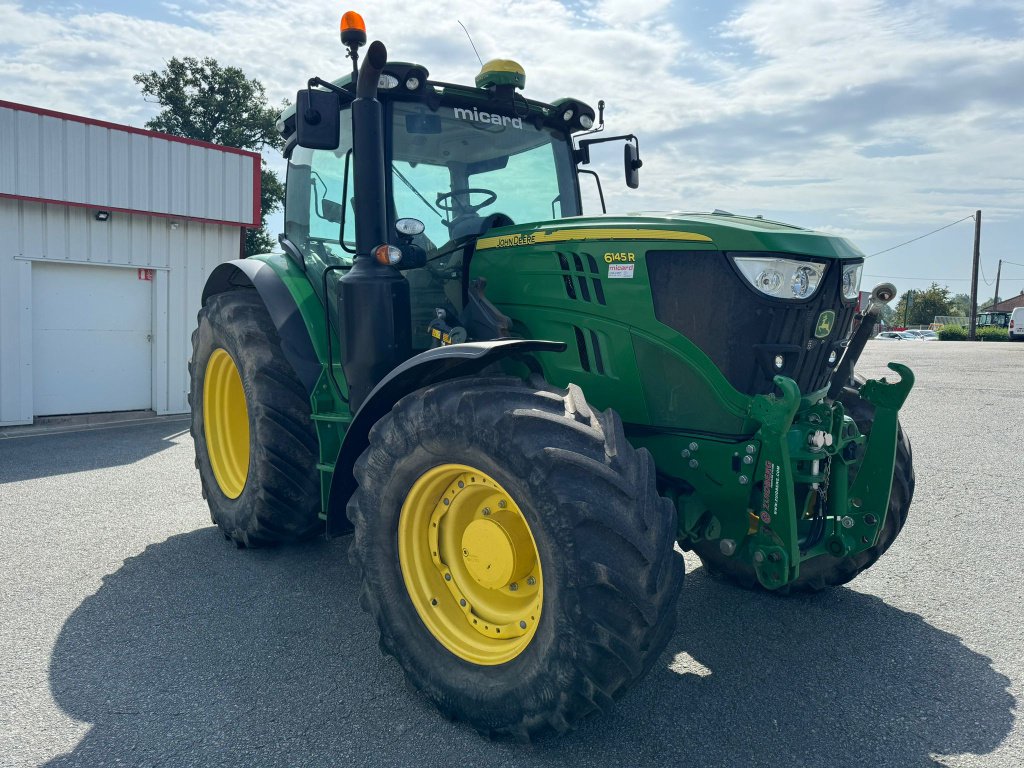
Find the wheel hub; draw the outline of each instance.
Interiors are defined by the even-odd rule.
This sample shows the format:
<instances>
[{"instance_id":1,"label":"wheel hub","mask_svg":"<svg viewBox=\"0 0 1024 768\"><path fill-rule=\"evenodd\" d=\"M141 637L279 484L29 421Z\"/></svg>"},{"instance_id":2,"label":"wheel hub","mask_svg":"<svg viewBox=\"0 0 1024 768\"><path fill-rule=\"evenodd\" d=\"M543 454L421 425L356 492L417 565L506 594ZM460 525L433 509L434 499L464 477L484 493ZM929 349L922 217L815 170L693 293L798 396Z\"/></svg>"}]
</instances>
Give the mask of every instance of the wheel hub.
<instances>
[{"instance_id":1,"label":"wheel hub","mask_svg":"<svg viewBox=\"0 0 1024 768\"><path fill-rule=\"evenodd\" d=\"M230 500L240 497L246 483L250 458L250 445L249 422L244 389L239 372L230 354L222 348L215 349L207 362L203 387L203 417L206 446L211 468L221 492Z\"/></svg>"},{"instance_id":2,"label":"wheel hub","mask_svg":"<svg viewBox=\"0 0 1024 768\"><path fill-rule=\"evenodd\" d=\"M399 520L399 557L405 584L414 607L434 637L453 654L476 664L491 665L507 662L527 647L536 630L542 605L542 574L536 545L525 517L513 498L489 475L466 465L446 464L428 470L414 483L404 503Z\"/></svg>"},{"instance_id":3,"label":"wheel hub","mask_svg":"<svg viewBox=\"0 0 1024 768\"><path fill-rule=\"evenodd\" d=\"M530 534L520 516L502 509L499 513L473 520L466 528L462 538L463 554L467 571L478 584L489 589L501 589L526 576L536 565L535 549Z\"/></svg>"}]
</instances>

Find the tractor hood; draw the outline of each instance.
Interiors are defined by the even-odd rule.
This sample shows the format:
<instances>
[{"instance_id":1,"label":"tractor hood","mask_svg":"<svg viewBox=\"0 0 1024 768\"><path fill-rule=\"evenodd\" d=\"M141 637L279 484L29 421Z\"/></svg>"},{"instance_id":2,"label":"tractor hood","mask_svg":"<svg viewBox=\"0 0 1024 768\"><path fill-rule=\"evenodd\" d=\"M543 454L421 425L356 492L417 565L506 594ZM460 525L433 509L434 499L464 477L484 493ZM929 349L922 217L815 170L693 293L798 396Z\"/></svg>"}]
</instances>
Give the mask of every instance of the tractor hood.
<instances>
[{"instance_id":1,"label":"tractor hood","mask_svg":"<svg viewBox=\"0 0 1024 768\"><path fill-rule=\"evenodd\" d=\"M847 239L787 224L756 218L719 213L696 213L659 212L619 215L583 216L525 225L517 225L489 230L478 242L477 250L528 246L546 243L587 241L664 241L689 242L691 247L707 247L722 251L761 251L802 255L827 259L850 259L863 258L864 254Z\"/></svg>"}]
</instances>

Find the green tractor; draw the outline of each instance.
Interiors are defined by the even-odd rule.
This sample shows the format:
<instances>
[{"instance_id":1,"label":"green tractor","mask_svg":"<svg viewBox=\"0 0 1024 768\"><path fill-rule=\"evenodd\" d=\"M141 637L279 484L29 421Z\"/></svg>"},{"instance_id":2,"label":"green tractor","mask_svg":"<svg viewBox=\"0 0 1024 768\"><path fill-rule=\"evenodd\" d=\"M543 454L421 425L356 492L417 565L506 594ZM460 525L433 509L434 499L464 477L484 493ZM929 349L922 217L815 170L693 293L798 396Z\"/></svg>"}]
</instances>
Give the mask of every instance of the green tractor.
<instances>
[{"instance_id":1,"label":"green tractor","mask_svg":"<svg viewBox=\"0 0 1024 768\"><path fill-rule=\"evenodd\" d=\"M896 417L914 382L910 369L893 363L899 381L862 380L852 373L877 314L896 289L880 285L853 332L863 254L844 239L774 222L722 213L644 216L582 215L580 184L594 143L622 142L627 184L636 187L640 160L636 136L602 137L603 119L575 98L540 104L521 95L526 75L514 61L488 62L471 86L432 81L421 65L389 61L381 42L368 46L359 16L346 13L341 30L354 72L332 82L313 77L280 122L288 165L283 252L225 263L212 271L203 293L191 363L192 431L203 488L214 522L242 548L353 534L350 553L361 580L361 604L378 623L381 648L443 713L489 735L523 739L568 729L591 712L605 710L656 662L672 633L684 567L676 548L695 551L708 571L747 587L782 593L813 591L848 582L880 557L904 526L914 487L910 448Z\"/></svg>"}]
</instances>

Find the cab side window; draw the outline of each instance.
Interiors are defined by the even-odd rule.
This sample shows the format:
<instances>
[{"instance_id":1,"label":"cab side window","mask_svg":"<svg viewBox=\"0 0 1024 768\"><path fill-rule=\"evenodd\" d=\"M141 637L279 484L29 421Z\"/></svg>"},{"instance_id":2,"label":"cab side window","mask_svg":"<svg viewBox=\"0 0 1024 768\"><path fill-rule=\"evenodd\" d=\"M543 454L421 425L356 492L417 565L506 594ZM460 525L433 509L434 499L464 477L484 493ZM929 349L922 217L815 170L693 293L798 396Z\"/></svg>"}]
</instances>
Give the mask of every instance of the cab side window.
<instances>
[{"instance_id":1,"label":"cab side window","mask_svg":"<svg viewBox=\"0 0 1024 768\"><path fill-rule=\"evenodd\" d=\"M346 158L352 147L350 115L346 112L342 114L339 149L332 151L295 147L288 164L288 179L285 206L285 235L309 258L316 258L331 264L350 264L355 246L355 219L352 201L354 195L352 162L348 163L347 201L345 198L345 174ZM344 233L341 226L344 220Z\"/></svg>"}]
</instances>

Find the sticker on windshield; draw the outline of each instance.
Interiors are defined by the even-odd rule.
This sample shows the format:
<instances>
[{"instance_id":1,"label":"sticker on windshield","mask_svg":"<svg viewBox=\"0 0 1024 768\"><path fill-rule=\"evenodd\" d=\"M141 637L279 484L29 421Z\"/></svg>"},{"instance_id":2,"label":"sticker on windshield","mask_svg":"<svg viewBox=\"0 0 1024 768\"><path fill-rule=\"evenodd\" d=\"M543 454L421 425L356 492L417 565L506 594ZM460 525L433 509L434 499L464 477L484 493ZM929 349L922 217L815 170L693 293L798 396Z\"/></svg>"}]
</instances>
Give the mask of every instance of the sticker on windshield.
<instances>
[{"instance_id":1,"label":"sticker on windshield","mask_svg":"<svg viewBox=\"0 0 1024 768\"><path fill-rule=\"evenodd\" d=\"M633 278L635 264L631 263L623 264L619 263L608 264L608 278Z\"/></svg>"}]
</instances>

